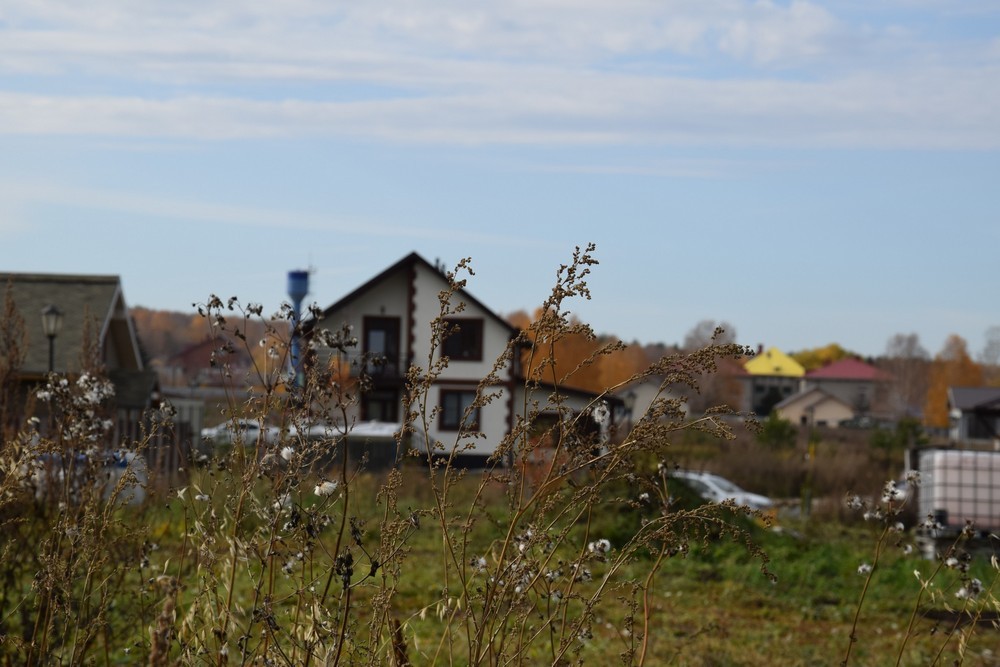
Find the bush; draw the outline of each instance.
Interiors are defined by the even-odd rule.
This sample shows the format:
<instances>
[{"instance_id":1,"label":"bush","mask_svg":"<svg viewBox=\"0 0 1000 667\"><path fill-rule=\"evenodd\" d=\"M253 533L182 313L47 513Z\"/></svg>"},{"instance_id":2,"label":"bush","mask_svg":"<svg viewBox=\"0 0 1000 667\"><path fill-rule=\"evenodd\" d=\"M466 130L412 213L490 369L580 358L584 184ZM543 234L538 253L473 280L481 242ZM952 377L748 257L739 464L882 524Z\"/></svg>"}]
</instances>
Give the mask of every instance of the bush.
<instances>
[{"instance_id":1,"label":"bush","mask_svg":"<svg viewBox=\"0 0 1000 667\"><path fill-rule=\"evenodd\" d=\"M757 437L758 442L773 449L785 449L794 447L798 434L797 428L789 421L781 418L773 411L761 424Z\"/></svg>"}]
</instances>

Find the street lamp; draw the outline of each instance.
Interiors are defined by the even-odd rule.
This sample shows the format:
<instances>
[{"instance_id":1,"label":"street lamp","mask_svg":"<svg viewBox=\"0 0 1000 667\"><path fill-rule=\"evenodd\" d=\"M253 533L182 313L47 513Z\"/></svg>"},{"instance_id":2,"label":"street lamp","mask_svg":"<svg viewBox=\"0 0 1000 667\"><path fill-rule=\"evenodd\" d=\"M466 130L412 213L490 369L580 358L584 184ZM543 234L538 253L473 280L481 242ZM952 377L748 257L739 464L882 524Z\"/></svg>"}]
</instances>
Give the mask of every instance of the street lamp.
<instances>
[{"instance_id":1,"label":"street lamp","mask_svg":"<svg viewBox=\"0 0 1000 667\"><path fill-rule=\"evenodd\" d=\"M43 332L47 336L49 343L49 373L54 372L54 339L61 329L63 317L63 313L56 306L49 304L41 311Z\"/></svg>"}]
</instances>

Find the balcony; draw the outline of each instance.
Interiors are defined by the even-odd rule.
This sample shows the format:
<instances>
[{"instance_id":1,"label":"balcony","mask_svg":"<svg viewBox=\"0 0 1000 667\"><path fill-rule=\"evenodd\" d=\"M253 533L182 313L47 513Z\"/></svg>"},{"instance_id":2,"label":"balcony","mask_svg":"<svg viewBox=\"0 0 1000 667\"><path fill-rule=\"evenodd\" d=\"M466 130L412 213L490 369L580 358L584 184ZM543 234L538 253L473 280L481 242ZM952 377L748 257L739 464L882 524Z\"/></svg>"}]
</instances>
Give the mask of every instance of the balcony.
<instances>
[{"instance_id":1,"label":"balcony","mask_svg":"<svg viewBox=\"0 0 1000 667\"><path fill-rule=\"evenodd\" d=\"M406 365L401 355L388 356L384 355L368 355L360 353L353 353L347 356L350 364L350 373L352 377L358 377L363 374L375 379L401 379L405 373Z\"/></svg>"}]
</instances>

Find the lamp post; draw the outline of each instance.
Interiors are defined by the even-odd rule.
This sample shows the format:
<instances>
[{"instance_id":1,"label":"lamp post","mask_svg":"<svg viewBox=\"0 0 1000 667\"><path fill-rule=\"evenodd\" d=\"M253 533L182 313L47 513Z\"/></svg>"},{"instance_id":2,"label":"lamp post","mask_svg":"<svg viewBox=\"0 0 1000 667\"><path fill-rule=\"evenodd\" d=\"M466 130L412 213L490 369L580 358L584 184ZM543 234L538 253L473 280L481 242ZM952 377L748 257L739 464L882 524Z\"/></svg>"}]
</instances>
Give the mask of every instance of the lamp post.
<instances>
[{"instance_id":1,"label":"lamp post","mask_svg":"<svg viewBox=\"0 0 1000 667\"><path fill-rule=\"evenodd\" d=\"M61 328L63 319L63 312L51 303L41 310L43 332L49 340L49 373L54 372L54 341Z\"/></svg>"}]
</instances>

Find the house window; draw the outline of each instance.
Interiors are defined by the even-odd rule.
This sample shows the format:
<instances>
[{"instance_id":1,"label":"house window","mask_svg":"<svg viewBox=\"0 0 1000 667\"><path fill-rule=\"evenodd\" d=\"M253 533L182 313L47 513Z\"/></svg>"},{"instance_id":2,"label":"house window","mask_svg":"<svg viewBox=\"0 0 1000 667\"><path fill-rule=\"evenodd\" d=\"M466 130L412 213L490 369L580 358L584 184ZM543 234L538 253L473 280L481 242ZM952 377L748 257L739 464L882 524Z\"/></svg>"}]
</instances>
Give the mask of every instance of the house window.
<instances>
[{"instance_id":1,"label":"house window","mask_svg":"<svg viewBox=\"0 0 1000 667\"><path fill-rule=\"evenodd\" d=\"M370 421L397 422L400 400L396 393L392 391L371 391L363 396L361 403L362 413L362 419Z\"/></svg>"},{"instance_id":2,"label":"house window","mask_svg":"<svg viewBox=\"0 0 1000 667\"><path fill-rule=\"evenodd\" d=\"M990 439L997 436L996 423L996 418L989 414L976 413L972 412L968 422L968 438L980 440Z\"/></svg>"},{"instance_id":3,"label":"house window","mask_svg":"<svg viewBox=\"0 0 1000 667\"><path fill-rule=\"evenodd\" d=\"M373 375L389 377L399 377L401 373L400 336L400 317L383 317L365 316L363 323L364 330L363 339L363 350L369 362L367 371Z\"/></svg>"},{"instance_id":4,"label":"house window","mask_svg":"<svg viewBox=\"0 0 1000 667\"><path fill-rule=\"evenodd\" d=\"M483 319L467 319L451 318L446 321L451 334L443 341L442 354L452 360L467 361L481 361L483 357Z\"/></svg>"},{"instance_id":5,"label":"house window","mask_svg":"<svg viewBox=\"0 0 1000 667\"><path fill-rule=\"evenodd\" d=\"M480 408L476 407L466 416L467 412L473 405L476 399L476 390L441 390L441 410L439 426L442 431L473 431L479 429Z\"/></svg>"}]
</instances>

